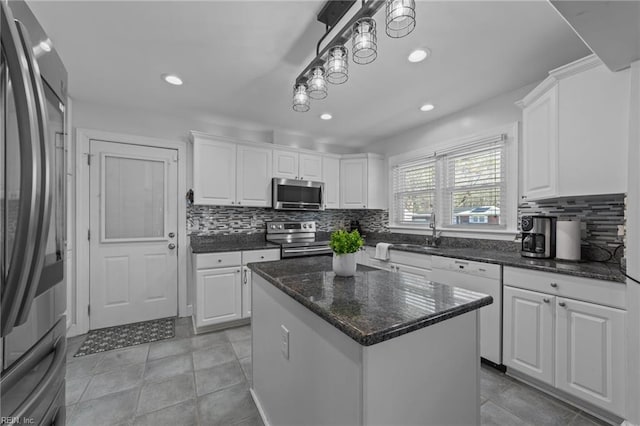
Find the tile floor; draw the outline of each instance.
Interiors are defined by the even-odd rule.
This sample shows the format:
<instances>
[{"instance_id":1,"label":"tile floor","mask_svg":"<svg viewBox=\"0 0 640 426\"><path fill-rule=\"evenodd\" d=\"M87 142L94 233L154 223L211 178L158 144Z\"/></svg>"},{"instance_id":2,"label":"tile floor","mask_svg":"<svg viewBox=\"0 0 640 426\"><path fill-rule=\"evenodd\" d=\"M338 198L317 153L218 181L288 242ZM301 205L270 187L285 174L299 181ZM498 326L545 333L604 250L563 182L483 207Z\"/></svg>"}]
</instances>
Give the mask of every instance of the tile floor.
<instances>
[{"instance_id":1,"label":"tile floor","mask_svg":"<svg viewBox=\"0 0 640 426\"><path fill-rule=\"evenodd\" d=\"M192 331L190 318L181 318L176 322L176 338L78 358L72 357L85 336L69 338L67 373L67 424L71 426L136 426L140 425L167 426L263 425L248 390L251 376L251 346L249 326L195 336ZM604 424L572 407L518 382L491 368L483 366L481 374L482 425L552 425L589 426Z\"/></svg>"}]
</instances>

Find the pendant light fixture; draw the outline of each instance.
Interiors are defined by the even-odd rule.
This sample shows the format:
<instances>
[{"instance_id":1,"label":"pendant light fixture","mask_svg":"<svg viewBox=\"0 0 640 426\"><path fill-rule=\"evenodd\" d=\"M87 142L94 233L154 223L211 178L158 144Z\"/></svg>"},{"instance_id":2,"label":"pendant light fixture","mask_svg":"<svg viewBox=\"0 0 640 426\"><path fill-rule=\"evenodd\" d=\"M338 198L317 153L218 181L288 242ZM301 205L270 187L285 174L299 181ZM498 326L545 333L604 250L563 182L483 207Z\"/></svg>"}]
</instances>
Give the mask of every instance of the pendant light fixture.
<instances>
[{"instance_id":1,"label":"pendant light fixture","mask_svg":"<svg viewBox=\"0 0 640 426\"><path fill-rule=\"evenodd\" d=\"M401 38L411 33L415 27L415 0L386 0L386 34L393 38Z\"/></svg>"},{"instance_id":2,"label":"pendant light fixture","mask_svg":"<svg viewBox=\"0 0 640 426\"><path fill-rule=\"evenodd\" d=\"M341 84L347 81L348 77L348 51L346 47L342 46L334 46L329 51L328 58L325 65L327 81L333 84Z\"/></svg>"},{"instance_id":3,"label":"pendant light fixture","mask_svg":"<svg viewBox=\"0 0 640 426\"><path fill-rule=\"evenodd\" d=\"M353 25L353 33L352 40L353 46L352 51L354 63L363 64L367 64L373 62L377 56L376 24L372 17L362 17Z\"/></svg>"},{"instance_id":4,"label":"pendant light fixture","mask_svg":"<svg viewBox=\"0 0 640 426\"><path fill-rule=\"evenodd\" d=\"M308 80L308 93L309 97L316 100L320 100L326 98L328 90L328 86L327 82L325 78L325 72L322 66L316 66L311 70L311 74Z\"/></svg>"},{"instance_id":5,"label":"pendant light fixture","mask_svg":"<svg viewBox=\"0 0 640 426\"><path fill-rule=\"evenodd\" d=\"M373 17L381 8L386 7L385 23L386 32L390 37L397 38L403 37L411 33L416 26L415 0L327 0L317 16L317 20L325 25L326 31L317 44L315 58L304 68L295 81L293 97L293 110L304 113L310 109L310 99L318 100L326 98L328 93L328 84L344 84L348 79L348 51L345 45L351 38L353 63L366 64L373 62L377 57L377 26ZM359 10L353 11L357 1L361 3Z\"/></svg>"},{"instance_id":6,"label":"pendant light fixture","mask_svg":"<svg viewBox=\"0 0 640 426\"><path fill-rule=\"evenodd\" d=\"M307 112L310 108L310 101L309 96L307 92L307 87L305 83L301 81L297 83L294 87L293 96L293 107L294 111L301 112Z\"/></svg>"}]
</instances>

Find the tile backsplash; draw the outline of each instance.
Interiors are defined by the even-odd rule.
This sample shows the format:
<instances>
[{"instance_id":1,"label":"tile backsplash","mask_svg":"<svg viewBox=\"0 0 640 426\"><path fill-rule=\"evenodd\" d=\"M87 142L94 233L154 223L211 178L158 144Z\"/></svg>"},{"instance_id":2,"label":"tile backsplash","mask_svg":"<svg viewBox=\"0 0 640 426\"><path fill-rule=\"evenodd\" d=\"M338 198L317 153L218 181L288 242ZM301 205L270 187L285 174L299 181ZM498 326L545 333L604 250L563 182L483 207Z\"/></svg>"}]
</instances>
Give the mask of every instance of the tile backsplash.
<instances>
[{"instance_id":1,"label":"tile backsplash","mask_svg":"<svg viewBox=\"0 0 640 426\"><path fill-rule=\"evenodd\" d=\"M607 195L560 198L554 200L534 201L521 203L518 208L519 218L524 215L549 215L556 216L560 219L578 219L587 226L583 233L582 242L582 259L599 259L606 258L606 253L597 247L603 247L611 251L623 244L623 237L618 236L618 225L625 225L625 194L609 194ZM616 252L616 258L622 257L622 249Z\"/></svg>"},{"instance_id":2,"label":"tile backsplash","mask_svg":"<svg viewBox=\"0 0 640 426\"><path fill-rule=\"evenodd\" d=\"M187 208L187 227L190 235L216 235L265 233L265 221L315 221L319 231L332 231L341 227L348 227L351 220L359 221L363 231L374 232L388 232L388 210L328 210L318 212L288 211L278 211L268 208L192 205Z\"/></svg>"}]
</instances>

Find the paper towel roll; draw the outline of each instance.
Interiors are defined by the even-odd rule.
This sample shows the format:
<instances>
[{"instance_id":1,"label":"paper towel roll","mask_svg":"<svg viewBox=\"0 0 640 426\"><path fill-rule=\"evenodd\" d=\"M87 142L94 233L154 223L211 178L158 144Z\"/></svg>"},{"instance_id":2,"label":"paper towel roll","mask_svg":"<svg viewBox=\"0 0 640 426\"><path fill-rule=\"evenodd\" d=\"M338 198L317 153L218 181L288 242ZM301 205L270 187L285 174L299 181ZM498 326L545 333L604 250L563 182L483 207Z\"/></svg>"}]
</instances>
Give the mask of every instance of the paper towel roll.
<instances>
[{"instance_id":1,"label":"paper towel roll","mask_svg":"<svg viewBox=\"0 0 640 426\"><path fill-rule=\"evenodd\" d=\"M580 260L581 256L581 235L580 220L558 220L556 223L556 258L568 260Z\"/></svg>"}]
</instances>

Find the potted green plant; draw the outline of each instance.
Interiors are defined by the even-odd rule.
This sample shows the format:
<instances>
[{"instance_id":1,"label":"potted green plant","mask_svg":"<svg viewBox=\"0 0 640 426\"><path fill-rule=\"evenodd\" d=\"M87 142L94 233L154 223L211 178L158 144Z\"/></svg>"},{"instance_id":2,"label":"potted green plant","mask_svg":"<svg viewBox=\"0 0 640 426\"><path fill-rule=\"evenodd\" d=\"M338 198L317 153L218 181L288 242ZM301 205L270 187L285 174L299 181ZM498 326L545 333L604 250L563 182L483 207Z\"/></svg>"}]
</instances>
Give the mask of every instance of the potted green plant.
<instances>
[{"instance_id":1,"label":"potted green plant","mask_svg":"<svg viewBox=\"0 0 640 426\"><path fill-rule=\"evenodd\" d=\"M356 252L363 246L364 242L357 230L350 232L342 229L332 232L330 240L330 246L333 252L333 270L337 276L353 276L356 271Z\"/></svg>"}]
</instances>

